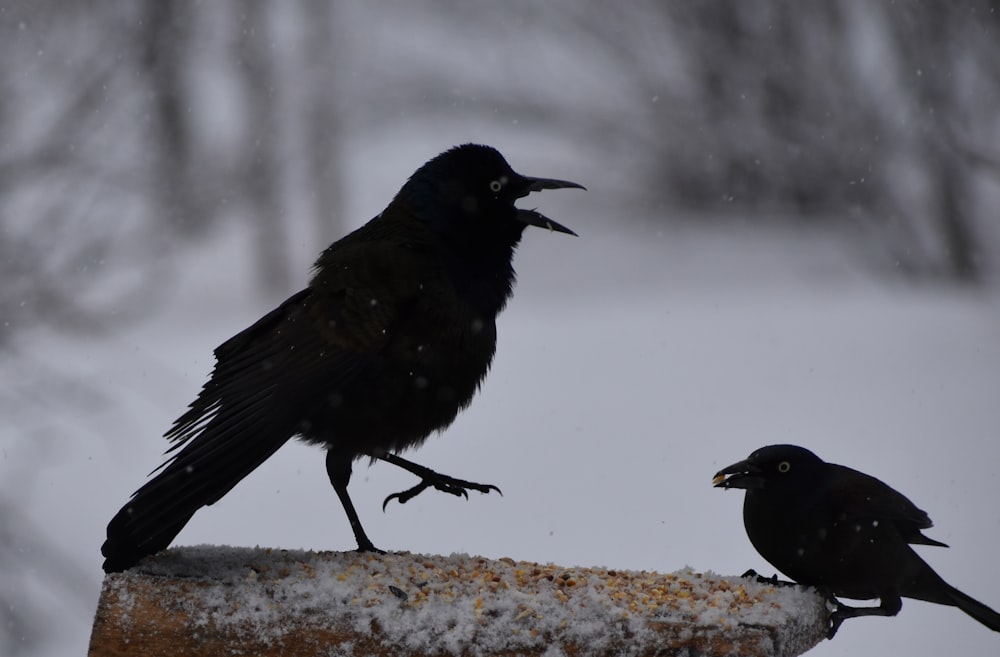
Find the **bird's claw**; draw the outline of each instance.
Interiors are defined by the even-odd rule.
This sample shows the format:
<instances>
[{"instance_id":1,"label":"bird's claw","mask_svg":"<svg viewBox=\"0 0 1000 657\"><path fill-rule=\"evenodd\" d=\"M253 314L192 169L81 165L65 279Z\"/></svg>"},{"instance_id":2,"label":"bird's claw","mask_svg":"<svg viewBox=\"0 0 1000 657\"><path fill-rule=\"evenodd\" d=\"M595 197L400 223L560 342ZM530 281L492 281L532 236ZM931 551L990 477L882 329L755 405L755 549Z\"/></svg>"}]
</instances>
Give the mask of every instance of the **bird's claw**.
<instances>
[{"instance_id":1,"label":"bird's claw","mask_svg":"<svg viewBox=\"0 0 1000 657\"><path fill-rule=\"evenodd\" d=\"M759 583L766 584L777 587L782 587L799 586L799 584L791 581L780 580L776 573L769 577L762 576L753 569L750 569L741 575L741 578L752 578Z\"/></svg>"},{"instance_id":2,"label":"bird's claw","mask_svg":"<svg viewBox=\"0 0 1000 657\"><path fill-rule=\"evenodd\" d=\"M372 553L382 555L387 554L386 551L378 548L365 536L358 539L358 546L355 551L358 553Z\"/></svg>"},{"instance_id":3,"label":"bird's claw","mask_svg":"<svg viewBox=\"0 0 1000 657\"><path fill-rule=\"evenodd\" d=\"M468 491L472 489L485 494L496 490L502 497L502 492L497 486L488 484L481 484L458 479L432 472L433 476L429 476L423 479L416 485L406 490L386 496L382 507L384 512L389 502L394 499L398 500L400 504L404 504L428 488L432 487L440 491L468 499Z\"/></svg>"},{"instance_id":4,"label":"bird's claw","mask_svg":"<svg viewBox=\"0 0 1000 657\"><path fill-rule=\"evenodd\" d=\"M404 504L431 485L423 481L407 490L388 495L383 501L382 510L384 512L389 502L394 499L398 500L400 504Z\"/></svg>"},{"instance_id":5,"label":"bird's claw","mask_svg":"<svg viewBox=\"0 0 1000 657\"><path fill-rule=\"evenodd\" d=\"M829 627L827 631L826 637L828 640L832 640L836 634L839 628L845 619L845 617L838 615L837 612L833 612L829 618Z\"/></svg>"},{"instance_id":6,"label":"bird's claw","mask_svg":"<svg viewBox=\"0 0 1000 657\"><path fill-rule=\"evenodd\" d=\"M854 617L858 615L856 609L846 605L838 600L831 590L824 587L819 589L826 599L827 607L830 611L828 622L829 626L827 632L826 637L829 641L835 636L843 622L848 618Z\"/></svg>"},{"instance_id":7,"label":"bird's claw","mask_svg":"<svg viewBox=\"0 0 1000 657\"><path fill-rule=\"evenodd\" d=\"M845 613L843 610L844 606L830 591L820 588L819 592L825 596L827 603L833 607L828 620L829 626L827 630L826 637L828 640L833 638L846 618L851 617L849 612ZM800 586L797 583L778 579L777 572L770 577L761 576L755 569L749 569L741 575L741 578L751 578L760 583L777 587Z\"/></svg>"}]
</instances>

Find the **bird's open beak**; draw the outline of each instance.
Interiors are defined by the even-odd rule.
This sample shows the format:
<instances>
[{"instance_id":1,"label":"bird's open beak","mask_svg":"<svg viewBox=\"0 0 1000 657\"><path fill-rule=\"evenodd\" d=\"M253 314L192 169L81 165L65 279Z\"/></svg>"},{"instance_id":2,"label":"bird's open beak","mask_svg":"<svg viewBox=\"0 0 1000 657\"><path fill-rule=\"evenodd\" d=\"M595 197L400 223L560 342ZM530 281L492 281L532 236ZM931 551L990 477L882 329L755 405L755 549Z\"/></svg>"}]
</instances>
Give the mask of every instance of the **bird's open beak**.
<instances>
[{"instance_id":1,"label":"bird's open beak","mask_svg":"<svg viewBox=\"0 0 1000 657\"><path fill-rule=\"evenodd\" d=\"M726 489L734 488L747 489L762 488L764 484L764 479L760 468L747 460L743 460L720 470L713 477L713 486Z\"/></svg>"},{"instance_id":2,"label":"bird's open beak","mask_svg":"<svg viewBox=\"0 0 1000 657\"><path fill-rule=\"evenodd\" d=\"M559 232L577 236L575 232L568 228L548 218L534 210L517 209L516 218L523 223L532 226L545 228L551 231Z\"/></svg>"},{"instance_id":3,"label":"bird's open beak","mask_svg":"<svg viewBox=\"0 0 1000 657\"><path fill-rule=\"evenodd\" d=\"M554 179L523 177L522 193L517 198L525 196L532 192L542 191L548 189L574 188L585 189L585 187L577 183L569 181Z\"/></svg>"},{"instance_id":4,"label":"bird's open beak","mask_svg":"<svg viewBox=\"0 0 1000 657\"><path fill-rule=\"evenodd\" d=\"M519 191L516 197L522 198L532 192L550 189L572 188L587 189L578 183L563 180L525 177L521 177ZM517 219L527 225L545 228L551 231L559 232L576 236L574 231L548 218L534 210L517 209Z\"/></svg>"}]
</instances>

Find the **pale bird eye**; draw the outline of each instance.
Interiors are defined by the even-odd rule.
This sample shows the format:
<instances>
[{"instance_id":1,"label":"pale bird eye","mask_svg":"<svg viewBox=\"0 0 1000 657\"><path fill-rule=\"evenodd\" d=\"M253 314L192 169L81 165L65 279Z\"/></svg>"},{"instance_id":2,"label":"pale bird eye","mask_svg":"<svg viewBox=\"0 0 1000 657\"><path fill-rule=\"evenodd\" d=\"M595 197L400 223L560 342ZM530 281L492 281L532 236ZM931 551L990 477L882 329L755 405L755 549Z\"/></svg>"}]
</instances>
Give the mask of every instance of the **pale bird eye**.
<instances>
[{"instance_id":1,"label":"pale bird eye","mask_svg":"<svg viewBox=\"0 0 1000 657\"><path fill-rule=\"evenodd\" d=\"M490 182L489 186L490 190L494 193L498 193L502 188L503 184L501 180L495 180Z\"/></svg>"},{"instance_id":2,"label":"pale bird eye","mask_svg":"<svg viewBox=\"0 0 1000 657\"><path fill-rule=\"evenodd\" d=\"M791 464L787 461L781 461L778 466L778 471L782 473L786 473L791 469Z\"/></svg>"}]
</instances>

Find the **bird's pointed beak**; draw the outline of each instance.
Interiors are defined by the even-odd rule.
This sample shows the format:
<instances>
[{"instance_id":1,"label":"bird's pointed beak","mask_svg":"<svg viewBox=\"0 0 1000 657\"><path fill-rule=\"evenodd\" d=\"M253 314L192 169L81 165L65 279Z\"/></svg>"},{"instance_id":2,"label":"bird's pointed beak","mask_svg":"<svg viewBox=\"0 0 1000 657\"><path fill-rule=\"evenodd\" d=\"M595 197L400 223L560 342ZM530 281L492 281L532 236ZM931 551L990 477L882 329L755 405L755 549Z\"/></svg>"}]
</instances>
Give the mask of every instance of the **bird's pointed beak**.
<instances>
[{"instance_id":1,"label":"bird's pointed beak","mask_svg":"<svg viewBox=\"0 0 1000 657\"><path fill-rule=\"evenodd\" d=\"M762 488L764 484L761 468L747 460L743 460L722 469L715 474L712 481L714 487L726 489L736 488L745 489Z\"/></svg>"},{"instance_id":2,"label":"bird's pointed beak","mask_svg":"<svg viewBox=\"0 0 1000 657\"><path fill-rule=\"evenodd\" d=\"M533 192L551 189L574 188L587 189L583 186L574 182L556 179L520 177L519 191L516 198L522 198ZM554 231L576 236L574 231L548 218L534 210L518 209L516 216L518 220L527 225L539 227Z\"/></svg>"},{"instance_id":3,"label":"bird's pointed beak","mask_svg":"<svg viewBox=\"0 0 1000 657\"><path fill-rule=\"evenodd\" d=\"M535 210L531 210L517 209L516 216L517 220L527 225L545 228L551 231L564 233L575 236L578 236L574 231L548 218Z\"/></svg>"},{"instance_id":4,"label":"bird's pointed beak","mask_svg":"<svg viewBox=\"0 0 1000 657\"><path fill-rule=\"evenodd\" d=\"M576 188L586 190L584 186L574 182L556 179L523 177L522 192L517 198L525 196L532 192L542 191L548 189Z\"/></svg>"}]
</instances>

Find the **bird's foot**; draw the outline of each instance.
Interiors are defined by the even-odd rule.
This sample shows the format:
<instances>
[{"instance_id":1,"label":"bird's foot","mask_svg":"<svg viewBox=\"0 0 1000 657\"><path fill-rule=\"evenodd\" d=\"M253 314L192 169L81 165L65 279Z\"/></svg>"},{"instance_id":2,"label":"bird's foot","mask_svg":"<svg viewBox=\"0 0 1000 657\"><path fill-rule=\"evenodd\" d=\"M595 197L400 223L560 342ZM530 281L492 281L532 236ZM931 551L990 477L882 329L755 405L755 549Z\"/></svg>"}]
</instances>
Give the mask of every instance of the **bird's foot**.
<instances>
[{"instance_id":1,"label":"bird's foot","mask_svg":"<svg viewBox=\"0 0 1000 657\"><path fill-rule=\"evenodd\" d=\"M358 547L356 548L355 552L360 553L369 553L382 555L387 554L385 550L380 549L375 546L367 535L357 519L356 513L351 505L348 516L352 518L352 527Z\"/></svg>"},{"instance_id":2,"label":"bird's foot","mask_svg":"<svg viewBox=\"0 0 1000 657\"><path fill-rule=\"evenodd\" d=\"M862 615L866 615L874 612L869 612L845 605L836 598L830 590L820 586L817 590L825 597L828 607L831 611L828 620L827 639L831 639L835 636L841 625L846 619ZM770 577L764 577L752 569L748 569L740 578L752 578L759 583L779 587L801 586L795 582L779 580L776 573Z\"/></svg>"},{"instance_id":3,"label":"bird's foot","mask_svg":"<svg viewBox=\"0 0 1000 657\"><path fill-rule=\"evenodd\" d=\"M754 578L758 583L765 584L777 587L785 587L798 586L798 584L791 581L779 580L776 573L769 577L762 576L753 569L750 569L741 575L741 578Z\"/></svg>"},{"instance_id":4,"label":"bird's foot","mask_svg":"<svg viewBox=\"0 0 1000 657\"><path fill-rule=\"evenodd\" d=\"M437 473L428 469L423 475L421 482L406 490L387 496L383 503L383 512L391 500L396 499L400 504L404 504L425 490L432 487L437 490L457 496L463 496L468 499L468 490L474 490L484 494L494 490L502 495L502 491L497 486L466 481Z\"/></svg>"},{"instance_id":5,"label":"bird's foot","mask_svg":"<svg viewBox=\"0 0 1000 657\"><path fill-rule=\"evenodd\" d=\"M845 620L860 615L858 609L844 604L837 599L831 591L827 590L822 592L824 593L830 614L828 620L828 625L826 637L828 640L832 640Z\"/></svg>"},{"instance_id":6,"label":"bird's foot","mask_svg":"<svg viewBox=\"0 0 1000 657\"><path fill-rule=\"evenodd\" d=\"M828 620L829 625L826 636L827 640L832 640L839 629L841 625L848 616L839 615L835 610L830 616Z\"/></svg>"},{"instance_id":7,"label":"bird's foot","mask_svg":"<svg viewBox=\"0 0 1000 657\"><path fill-rule=\"evenodd\" d=\"M829 625L826 638L831 639L835 636L841 625L846 619L867 616L896 616L902 607L902 602L899 596L885 595L881 597L879 606L853 607L840 602L830 590L824 591L828 605L832 610L828 621Z\"/></svg>"},{"instance_id":8,"label":"bird's foot","mask_svg":"<svg viewBox=\"0 0 1000 657\"><path fill-rule=\"evenodd\" d=\"M360 542L355 552L360 553L370 553L382 555L387 554L387 552L374 546L369 540L365 544L361 544Z\"/></svg>"}]
</instances>

